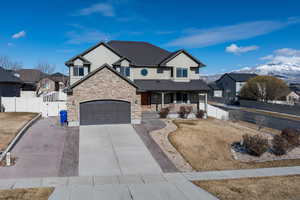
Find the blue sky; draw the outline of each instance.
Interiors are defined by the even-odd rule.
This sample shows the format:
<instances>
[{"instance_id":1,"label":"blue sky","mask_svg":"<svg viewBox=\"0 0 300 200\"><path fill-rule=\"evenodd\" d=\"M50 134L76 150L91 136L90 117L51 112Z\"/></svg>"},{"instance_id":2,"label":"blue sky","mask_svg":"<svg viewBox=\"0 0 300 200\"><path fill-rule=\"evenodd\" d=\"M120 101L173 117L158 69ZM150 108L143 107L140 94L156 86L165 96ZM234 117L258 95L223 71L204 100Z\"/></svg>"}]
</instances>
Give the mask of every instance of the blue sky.
<instances>
[{"instance_id":1,"label":"blue sky","mask_svg":"<svg viewBox=\"0 0 300 200\"><path fill-rule=\"evenodd\" d=\"M66 73L67 69L64 63L67 59L102 40L124 40L147 41L171 51L183 48L187 50L208 66L201 70L203 74L221 73L266 62L261 58L271 54L276 50L285 48L300 50L300 0L252 1L231 0L189 1L169 0L159 1L113 0L102 1L90 0L72 0L67 1L57 0L46 1L38 0L29 0L25 1L1 1L0 55L8 56L14 60L22 62L25 68L33 68L39 61L45 61L56 65L56 70Z\"/></svg>"}]
</instances>

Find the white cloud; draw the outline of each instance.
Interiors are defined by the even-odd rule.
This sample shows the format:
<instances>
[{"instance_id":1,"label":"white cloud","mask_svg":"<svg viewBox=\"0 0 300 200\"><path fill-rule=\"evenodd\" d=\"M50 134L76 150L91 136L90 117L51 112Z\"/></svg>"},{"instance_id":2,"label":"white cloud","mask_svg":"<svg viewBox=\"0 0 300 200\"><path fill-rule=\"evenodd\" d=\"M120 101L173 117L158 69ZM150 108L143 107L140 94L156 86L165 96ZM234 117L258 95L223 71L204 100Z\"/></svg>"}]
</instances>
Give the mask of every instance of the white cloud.
<instances>
[{"instance_id":1,"label":"white cloud","mask_svg":"<svg viewBox=\"0 0 300 200\"><path fill-rule=\"evenodd\" d=\"M96 3L98 4L94 4L86 8L84 8L78 11L75 15L80 16L85 16L94 14L99 13L104 16L109 17L114 17L115 15L114 7L111 4L107 3Z\"/></svg>"},{"instance_id":2,"label":"white cloud","mask_svg":"<svg viewBox=\"0 0 300 200\"><path fill-rule=\"evenodd\" d=\"M236 41L251 38L269 33L286 27L295 24L300 23L299 18L290 18L285 21L256 21L237 24L206 29L199 29L191 28L184 31L185 35L169 42L165 46L177 46L189 48L195 48L204 47L231 41Z\"/></svg>"},{"instance_id":3,"label":"white cloud","mask_svg":"<svg viewBox=\"0 0 300 200\"><path fill-rule=\"evenodd\" d=\"M72 44L78 44L89 43L93 43L101 41L106 41L110 39L110 36L107 34L103 32L95 30L81 30L77 31L70 31L66 34L68 38L67 43Z\"/></svg>"},{"instance_id":4,"label":"white cloud","mask_svg":"<svg viewBox=\"0 0 300 200\"><path fill-rule=\"evenodd\" d=\"M249 46L239 46L235 44L230 44L232 45L227 46L225 49L226 52L236 54L238 55L244 53L251 51L255 51L255 50L259 49L259 47L255 45Z\"/></svg>"},{"instance_id":5,"label":"white cloud","mask_svg":"<svg viewBox=\"0 0 300 200\"><path fill-rule=\"evenodd\" d=\"M275 50L273 54L260 58L262 60L266 60L269 62L267 63L280 64L285 64L300 65L300 50L288 48L281 48L283 49L279 49Z\"/></svg>"},{"instance_id":6,"label":"white cloud","mask_svg":"<svg viewBox=\"0 0 300 200\"><path fill-rule=\"evenodd\" d=\"M23 30L19 32L12 35L13 40L14 39L18 39L26 36L26 32Z\"/></svg>"}]
</instances>

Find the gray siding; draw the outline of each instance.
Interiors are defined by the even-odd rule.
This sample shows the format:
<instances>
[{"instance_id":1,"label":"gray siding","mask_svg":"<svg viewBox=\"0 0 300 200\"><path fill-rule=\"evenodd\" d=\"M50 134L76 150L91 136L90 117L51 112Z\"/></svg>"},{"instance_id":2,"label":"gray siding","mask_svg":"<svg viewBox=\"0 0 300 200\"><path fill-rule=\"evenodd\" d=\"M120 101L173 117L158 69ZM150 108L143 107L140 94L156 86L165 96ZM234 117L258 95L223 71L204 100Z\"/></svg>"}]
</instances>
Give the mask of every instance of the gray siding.
<instances>
[{"instance_id":1,"label":"gray siding","mask_svg":"<svg viewBox=\"0 0 300 200\"><path fill-rule=\"evenodd\" d=\"M21 88L20 90L21 85L20 84L12 83L0 83L0 96L5 97L20 97L20 92Z\"/></svg>"}]
</instances>

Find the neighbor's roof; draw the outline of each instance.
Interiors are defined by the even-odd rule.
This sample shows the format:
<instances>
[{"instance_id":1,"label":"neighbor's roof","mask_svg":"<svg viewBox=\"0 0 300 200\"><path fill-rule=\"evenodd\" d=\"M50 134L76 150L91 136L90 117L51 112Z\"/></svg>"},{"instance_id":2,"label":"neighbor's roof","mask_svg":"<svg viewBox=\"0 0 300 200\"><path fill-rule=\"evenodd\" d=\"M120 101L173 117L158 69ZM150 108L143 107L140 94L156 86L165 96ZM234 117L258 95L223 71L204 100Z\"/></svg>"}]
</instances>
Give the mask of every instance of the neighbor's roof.
<instances>
[{"instance_id":1,"label":"neighbor's roof","mask_svg":"<svg viewBox=\"0 0 300 200\"><path fill-rule=\"evenodd\" d=\"M16 76L14 71L3 69L5 68L0 67L0 82L3 83L17 83L21 84L24 82L21 79Z\"/></svg>"},{"instance_id":2,"label":"neighbor's roof","mask_svg":"<svg viewBox=\"0 0 300 200\"><path fill-rule=\"evenodd\" d=\"M56 82L60 82L67 83L68 80L68 76L65 75L61 73L57 72L57 73L52 74L46 77Z\"/></svg>"},{"instance_id":3,"label":"neighbor's roof","mask_svg":"<svg viewBox=\"0 0 300 200\"><path fill-rule=\"evenodd\" d=\"M40 79L48 75L44 73L39 70L35 69L21 69L16 71L18 75L19 74L20 75L20 79L21 79L25 82L34 83L38 82Z\"/></svg>"},{"instance_id":4,"label":"neighbor's roof","mask_svg":"<svg viewBox=\"0 0 300 200\"><path fill-rule=\"evenodd\" d=\"M221 80L223 77L227 75L228 76L233 80L236 82L245 82L249 80L249 79L257 76L257 74L249 73L227 73L225 74L218 79L217 81Z\"/></svg>"},{"instance_id":5,"label":"neighbor's roof","mask_svg":"<svg viewBox=\"0 0 300 200\"><path fill-rule=\"evenodd\" d=\"M126 58L130 61L132 66L159 66L159 65L163 66L170 60L179 54L183 52L196 62L198 63L201 68L204 64L184 50L179 50L174 52L170 52L166 50L154 45L147 42L137 41L123 41L113 40L106 43L105 42L101 42L92 47L88 49L82 53L73 57L66 62L66 66L72 64L77 58L82 59L84 55L85 55L102 44L119 56L120 60L113 64L118 64L121 60ZM89 61L87 61L87 59L85 63Z\"/></svg>"},{"instance_id":6,"label":"neighbor's roof","mask_svg":"<svg viewBox=\"0 0 300 200\"><path fill-rule=\"evenodd\" d=\"M138 86L139 90L146 91L207 91L210 89L209 88L206 83L202 80L192 80L188 82L177 82L170 80L135 80L134 83Z\"/></svg>"}]
</instances>

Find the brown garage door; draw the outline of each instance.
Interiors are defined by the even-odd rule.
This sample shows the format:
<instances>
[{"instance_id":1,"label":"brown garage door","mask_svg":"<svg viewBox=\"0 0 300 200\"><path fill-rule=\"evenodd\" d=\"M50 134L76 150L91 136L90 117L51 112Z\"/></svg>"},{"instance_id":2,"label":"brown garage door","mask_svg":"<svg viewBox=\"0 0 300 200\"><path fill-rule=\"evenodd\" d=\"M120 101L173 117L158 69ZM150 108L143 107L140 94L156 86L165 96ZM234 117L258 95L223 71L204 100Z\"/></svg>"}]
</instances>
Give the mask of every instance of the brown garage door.
<instances>
[{"instance_id":1,"label":"brown garage door","mask_svg":"<svg viewBox=\"0 0 300 200\"><path fill-rule=\"evenodd\" d=\"M98 101L93 101L81 103L80 106L80 125L87 125L108 124L126 124L131 122L130 107L130 103L128 102L116 100L96 100Z\"/></svg>"}]
</instances>

